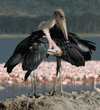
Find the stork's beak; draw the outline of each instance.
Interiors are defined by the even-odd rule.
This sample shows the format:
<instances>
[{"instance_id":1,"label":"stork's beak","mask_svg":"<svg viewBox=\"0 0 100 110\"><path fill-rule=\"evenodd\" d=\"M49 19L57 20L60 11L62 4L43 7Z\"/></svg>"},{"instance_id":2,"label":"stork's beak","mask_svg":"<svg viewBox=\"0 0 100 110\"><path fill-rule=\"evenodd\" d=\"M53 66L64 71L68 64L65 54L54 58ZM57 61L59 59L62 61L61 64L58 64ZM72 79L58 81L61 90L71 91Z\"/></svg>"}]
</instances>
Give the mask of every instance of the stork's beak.
<instances>
[{"instance_id":1,"label":"stork's beak","mask_svg":"<svg viewBox=\"0 0 100 110\"><path fill-rule=\"evenodd\" d=\"M66 24L66 20L64 19L62 20L60 19L56 21L58 23L62 30L65 38L66 39L68 40L67 28Z\"/></svg>"}]
</instances>

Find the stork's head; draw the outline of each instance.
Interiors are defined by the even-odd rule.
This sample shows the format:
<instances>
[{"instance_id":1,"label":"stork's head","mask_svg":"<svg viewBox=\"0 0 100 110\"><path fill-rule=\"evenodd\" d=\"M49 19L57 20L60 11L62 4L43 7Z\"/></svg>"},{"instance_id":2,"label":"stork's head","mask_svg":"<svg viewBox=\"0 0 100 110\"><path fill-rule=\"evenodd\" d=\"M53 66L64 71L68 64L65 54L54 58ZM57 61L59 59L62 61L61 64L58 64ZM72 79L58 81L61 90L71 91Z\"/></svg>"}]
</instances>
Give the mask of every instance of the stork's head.
<instances>
[{"instance_id":1,"label":"stork's head","mask_svg":"<svg viewBox=\"0 0 100 110\"><path fill-rule=\"evenodd\" d=\"M56 21L62 19L62 20L65 19L65 15L62 9L56 9L54 12L53 17Z\"/></svg>"},{"instance_id":2,"label":"stork's head","mask_svg":"<svg viewBox=\"0 0 100 110\"><path fill-rule=\"evenodd\" d=\"M63 32L65 38L68 40L67 29L66 22L65 15L62 9L57 9L54 11L53 18L51 19L55 19L56 23L59 24L59 25L61 28Z\"/></svg>"}]
</instances>

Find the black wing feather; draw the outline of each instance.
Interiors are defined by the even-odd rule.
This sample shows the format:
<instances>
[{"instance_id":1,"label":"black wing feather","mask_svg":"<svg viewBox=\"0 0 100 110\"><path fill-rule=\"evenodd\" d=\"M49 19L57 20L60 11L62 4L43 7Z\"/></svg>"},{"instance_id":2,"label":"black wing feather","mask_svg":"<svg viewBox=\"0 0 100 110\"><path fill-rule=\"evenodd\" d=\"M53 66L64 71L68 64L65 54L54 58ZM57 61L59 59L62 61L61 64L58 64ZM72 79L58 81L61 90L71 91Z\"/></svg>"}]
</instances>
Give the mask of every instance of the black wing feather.
<instances>
[{"instance_id":1,"label":"black wing feather","mask_svg":"<svg viewBox=\"0 0 100 110\"><path fill-rule=\"evenodd\" d=\"M37 68L37 67L42 61L46 56L47 52L48 46L47 40L44 38L40 38L43 39L43 42L35 42L30 48L29 46L29 50L27 54L25 55L22 65L23 70L33 70Z\"/></svg>"},{"instance_id":2,"label":"black wing feather","mask_svg":"<svg viewBox=\"0 0 100 110\"><path fill-rule=\"evenodd\" d=\"M24 70L28 70L25 76L25 81L26 81L31 72L29 72L35 70L46 56L48 47L48 43L46 39L47 38L42 38L40 39L36 42L30 47L29 46L29 51L28 52L24 57L22 64L23 71Z\"/></svg>"},{"instance_id":3,"label":"black wing feather","mask_svg":"<svg viewBox=\"0 0 100 110\"><path fill-rule=\"evenodd\" d=\"M26 74L25 79L26 80L31 72L32 71L38 67L38 66L46 56L48 47L48 43L46 38L42 37L45 35L42 30L37 31L33 32L30 36L26 38L17 45L13 54L7 62L4 67L7 67L7 72L10 73L15 66L19 63L22 62L22 66L23 70L28 70Z\"/></svg>"},{"instance_id":4,"label":"black wing feather","mask_svg":"<svg viewBox=\"0 0 100 110\"><path fill-rule=\"evenodd\" d=\"M59 46L62 50L63 53L61 57L60 58L64 59L64 60L69 62L73 65L78 66L83 66L85 65L85 61L90 60L91 58L92 51L90 50L96 50L96 47L94 45L95 43L90 41L81 39L80 37L73 33L69 32L68 33L68 38L69 42L68 43L64 37L63 33L60 27L56 24L55 24L53 28L50 29L51 37L55 42L57 46Z\"/></svg>"},{"instance_id":5,"label":"black wing feather","mask_svg":"<svg viewBox=\"0 0 100 110\"><path fill-rule=\"evenodd\" d=\"M61 46L62 45L58 45L62 50L63 53L62 56L59 57L66 61L72 64L73 65L78 66L76 67L80 66L84 66L85 64L84 56L83 55L82 51L77 48L78 47L73 44L69 43L68 44Z\"/></svg>"},{"instance_id":6,"label":"black wing feather","mask_svg":"<svg viewBox=\"0 0 100 110\"><path fill-rule=\"evenodd\" d=\"M69 32L68 34L68 38L70 42L77 44L85 45L86 46L90 49L92 50L96 50L96 47L92 44L96 44L96 43L86 40L84 40L80 38L75 34Z\"/></svg>"},{"instance_id":7,"label":"black wing feather","mask_svg":"<svg viewBox=\"0 0 100 110\"><path fill-rule=\"evenodd\" d=\"M16 54L14 52L13 55L12 55L4 66L5 67L7 67L7 72L10 73L11 73L13 68L22 61L23 58L22 57L20 53Z\"/></svg>"}]
</instances>

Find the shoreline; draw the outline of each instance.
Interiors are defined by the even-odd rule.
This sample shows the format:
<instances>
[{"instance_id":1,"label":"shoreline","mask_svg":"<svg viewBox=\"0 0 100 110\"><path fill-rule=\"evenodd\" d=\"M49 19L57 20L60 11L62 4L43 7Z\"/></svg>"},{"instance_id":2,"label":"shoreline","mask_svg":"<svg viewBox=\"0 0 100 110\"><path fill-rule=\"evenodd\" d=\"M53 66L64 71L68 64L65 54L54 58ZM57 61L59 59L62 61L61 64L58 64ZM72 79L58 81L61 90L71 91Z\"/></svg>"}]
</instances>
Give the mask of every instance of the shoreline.
<instances>
[{"instance_id":1,"label":"shoreline","mask_svg":"<svg viewBox=\"0 0 100 110\"><path fill-rule=\"evenodd\" d=\"M21 38L25 38L31 35L32 34L0 34L0 38L2 39L5 38L3 39L8 39L13 38L11 39ZM86 38L84 37L92 37L90 38L95 37L100 37L100 33L76 33L76 36L77 34L80 38L82 37Z\"/></svg>"}]
</instances>

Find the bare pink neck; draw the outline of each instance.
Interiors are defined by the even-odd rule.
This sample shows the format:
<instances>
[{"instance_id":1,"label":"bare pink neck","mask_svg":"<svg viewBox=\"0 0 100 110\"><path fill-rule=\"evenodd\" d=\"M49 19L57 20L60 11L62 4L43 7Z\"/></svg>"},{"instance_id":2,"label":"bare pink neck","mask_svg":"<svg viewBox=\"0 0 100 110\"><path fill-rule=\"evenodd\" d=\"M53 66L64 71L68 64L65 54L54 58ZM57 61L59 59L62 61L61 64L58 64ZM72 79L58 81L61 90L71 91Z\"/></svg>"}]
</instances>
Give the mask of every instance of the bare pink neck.
<instances>
[{"instance_id":1,"label":"bare pink neck","mask_svg":"<svg viewBox=\"0 0 100 110\"><path fill-rule=\"evenodd\" d=\"M56 24L56 20L54 19L53 18L50 22L50 28L51 28Z\"/></svg>"}]
</instances>

